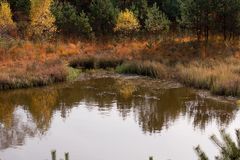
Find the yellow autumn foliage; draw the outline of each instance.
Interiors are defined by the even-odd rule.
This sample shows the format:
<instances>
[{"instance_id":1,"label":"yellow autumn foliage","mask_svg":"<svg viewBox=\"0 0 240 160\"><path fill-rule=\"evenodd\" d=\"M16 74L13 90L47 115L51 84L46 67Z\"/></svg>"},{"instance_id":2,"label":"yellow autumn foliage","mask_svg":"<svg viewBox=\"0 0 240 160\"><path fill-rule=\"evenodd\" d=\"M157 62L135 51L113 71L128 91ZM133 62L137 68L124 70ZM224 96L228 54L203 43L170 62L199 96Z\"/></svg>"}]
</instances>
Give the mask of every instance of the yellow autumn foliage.
<instances>
[{"instance_id":1,"label":"yellow autumn foliage","mask_svg":"<svg viewBox=\"0 0 240 160\"><path fill-rule=\"evenodd\" d=\"M115 32L119 32L128 33L132 31L138 31L140 27L138 20L135 16L133 12L128 10L127 8L125 11L121 11L118 16L115 28L114 29Z\"/></svg>"},{"instance_id":2,"label":"yellow autumn foliage","mask_svg":"<svg viewBox=\"0 0 240 160\"><path fill-rule=\"evenodd\" d=\"M0 5L0 27L5 27L10 25L12 26L14 25L15 27L15 24L12 19L12 14L9 4L6 2L1 2Z\"/></svg>"},{"instance_id":3,"label":"yellow autumn foliage","mask_svg":"<svg viewBox=\"0 0 240 160\"><path fill-rule=\"evenodd\" d=\"M55 19L50 10L52 0L31 0L31 8L30 15L31 23L29 29L30 35L33 36L42 37L40 36L52 35L55 31L56 33L56 28L54 24L55 23Z\"/></svg>"}]
</instances>

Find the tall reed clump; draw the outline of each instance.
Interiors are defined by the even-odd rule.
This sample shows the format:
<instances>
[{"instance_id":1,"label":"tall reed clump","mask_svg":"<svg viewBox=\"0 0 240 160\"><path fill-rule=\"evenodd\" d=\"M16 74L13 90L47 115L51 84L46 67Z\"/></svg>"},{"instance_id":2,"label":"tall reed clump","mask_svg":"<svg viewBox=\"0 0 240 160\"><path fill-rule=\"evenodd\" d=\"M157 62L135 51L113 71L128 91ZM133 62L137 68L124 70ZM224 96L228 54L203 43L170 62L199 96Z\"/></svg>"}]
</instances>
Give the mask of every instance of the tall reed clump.
<instances>
[{"instance_id":1,"label":"tall reed clump","mask_svg":"<svg viewBox=\"0 0 240 160\"><path fill-rule=\"evenodd\" d=\"M182 83L188 86L191 86L196 88L205 89L210 89L213 82L215 78L216 77L211 69L196 63L195 64L185 65L178 65L177 68L177 72L176 72L178 79Z\"/></svg>"},{"instance_id":2,"label":"tall reed clump","mask_svg":"<svg viewBox=\"0 0 240 160\"><path fill-rule=\"evenodd\" d=\"M23 67L23 66L19 67L13 66L9 68L7 68L1 69L0 76L0 88L1 90L8 89L23 88L32 87L43 86L48 85L53 83L66 81L68 74L66 68L62 62L58 61L48 61L43 63L39 62L34 62Z\"/></svg>"},{"instance_id":3,"label":"tall reed clump","mask_svg":"<svg viewBox=\"0 0 240 160\"><path fill-rule=\"evenodd\" d=\"M131 74L146 76L153 78L165 78L167 74L167 67L162 64L157 62L145 61L134 61L130 62L126 62L116 68L116 70L118 73Z\"/></svg>"},{"instance_id":4,"label":"tall reed clump","mask_svg":"<svg viewBox=\"0 0 240 160\"><path fill-rule=\"evenodd\" d=\"M197 62L191 63L187 65L178 65L176 74L178 80L188 86L202 89L206 89L211 90L212 94L231 96L240 96L240 62L236 61L235 59L229 58L221 62L217 60L213 61Z\"/></svg>"},{"instance_id":5,"label":"tall reed clump","mask_svg":"<svg viewBox=\"0 0 240 160\"><path fill-rule=\"evenodd\" d=\"M119 58L112 57L112 56L99 55L97 56L83 56L75 58L74 57L71 61L70 59L69 65L74 68L91 69L100 69L115 68L123 63L123 59Z\"/></svg>"},{"instance_id":6,"label":"tall reed clump","mask_svg":"<svg viewBox=\"0 0 240 160\"><path fill-rule=\"evenodd\" d=\"M69 66L70 66L74 68L90 69L94 69L95 67L94 61L95 61L93 57L91 56L85 56L81 57L78 57L71 60L70 59Z\"/></svg>"}]
</instances>

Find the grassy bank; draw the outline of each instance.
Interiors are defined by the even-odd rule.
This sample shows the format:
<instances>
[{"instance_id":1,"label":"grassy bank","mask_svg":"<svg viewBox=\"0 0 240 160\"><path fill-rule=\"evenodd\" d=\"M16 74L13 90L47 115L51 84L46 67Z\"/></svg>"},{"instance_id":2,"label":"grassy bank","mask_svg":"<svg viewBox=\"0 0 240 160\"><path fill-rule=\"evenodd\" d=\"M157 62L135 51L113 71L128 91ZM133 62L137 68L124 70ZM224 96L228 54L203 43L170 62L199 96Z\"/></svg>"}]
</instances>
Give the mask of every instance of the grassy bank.
<instances>
[{"instance_id":1,"label":"grassy bank","mask_svg":"<svg viewBox=\"0 0 240 160\"><path fill-rule=\"evenodd\" d=\"M21 65L19 66L15 65L6 67L8 68L1 69L0 76L0 89L5 90L3 89L8 89L25 88L30 87L43 86L51 84L58 82L62 82L67 80L68 74L68 73L65 66L64 65L61 61L47 61L43 63L39 62L33 62L23 66Z\"/></svg>"},{"instance_id":2,"label":"grassy bank","mask_svg":"<svg viewBox=\"0 0 240 160\"><path fill-rule=\"evenodd\" d=\"M200 62L193 62L189 64L185 65L178 65L177 68L177 77L179 81L186 85L191 87L210 90L213 94L221 95L234 96L240 96L240 62L238 59L234 58L227 58L223 60L208 60Z\"/></svg>"},{"instance_id":3,"label":"grassy bank","mask_svg":"<svg viewBox=\"0 0 240 160\"><path fill-rule=\"evenodd\" d=\"M58 82L75 79L79 75L79 70L70 69L66 67L67 65L74 68L89 69L115 69L117 73L126 74L132 74L146 76L153 78L175 80L191 87L210 90L213 94L231 96L240 96L240 64L239 60L240 56L239 45L236 43L209 42L207 52L193 39L185 37L185 38L161 41L162 40L153 40L149 41L145 39L122 40L116 41L113 40L103 41L86 42L74 40L51 42L35 42L13 39L0 39L0 89L9 89L42 86Z\"/></svg>"},{"instance_id":4,"label":"grassy bank","mask_svg":"<svg viewBox=\"0 0 240 160\"><path fill-rule=\"evenodd\" d=\"M195 88L202 89L210 90L213 94L217 95L232 96L240 96L240 62L237 58L233 57L229 57L225 59L213 59L211 58L203 60L194 60L189 63L184 63L172 65L166 64L160 62L143 60L144 61L134 60L131 61L127 60L118 60L114 57L112 60L108 57L106 61L102 61L104 67L99 67L97 58L93 57L83 58L77 58L69 62L72 67L89 69L104 68L115 68L116 73L125 74L129 74L145 76L153 78L175 80L187 86Z\"/></svg>"}]
</instances>

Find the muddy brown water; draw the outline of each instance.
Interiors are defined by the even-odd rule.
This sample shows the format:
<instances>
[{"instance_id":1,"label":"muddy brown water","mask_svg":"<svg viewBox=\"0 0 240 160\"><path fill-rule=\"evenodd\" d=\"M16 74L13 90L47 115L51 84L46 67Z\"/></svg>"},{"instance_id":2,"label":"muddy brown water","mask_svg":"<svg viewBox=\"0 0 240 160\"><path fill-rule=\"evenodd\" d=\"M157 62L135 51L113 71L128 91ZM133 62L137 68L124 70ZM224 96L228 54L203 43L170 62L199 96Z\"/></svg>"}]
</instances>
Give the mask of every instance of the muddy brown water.
<instances>
[{"instance_id":1,"label":"muddy brown water","mask_svg":"<svg viewBox=\"0 0 240 160\"><path fill-rule=\"evenodd\" d=\"M208 138L213 134L219 135L219 130L223 128L234 136L234 130L240 127L240 113L237 107L230 103L220 101L201 97L192 90L187 88L171 85L165 82L161 82L136 78L131 79L105 78L92 79L79 81L72 84L64 84L43 88L30 89L0 92L0 160L50 160L50 151L56 148L58 158L63 158L64 152L70 152L70 160L147 160L149 156L153 156L157 160L197 160L193 148L199 144L212 159L218 152L214 144Z\"/></svg>"}]
</instances>

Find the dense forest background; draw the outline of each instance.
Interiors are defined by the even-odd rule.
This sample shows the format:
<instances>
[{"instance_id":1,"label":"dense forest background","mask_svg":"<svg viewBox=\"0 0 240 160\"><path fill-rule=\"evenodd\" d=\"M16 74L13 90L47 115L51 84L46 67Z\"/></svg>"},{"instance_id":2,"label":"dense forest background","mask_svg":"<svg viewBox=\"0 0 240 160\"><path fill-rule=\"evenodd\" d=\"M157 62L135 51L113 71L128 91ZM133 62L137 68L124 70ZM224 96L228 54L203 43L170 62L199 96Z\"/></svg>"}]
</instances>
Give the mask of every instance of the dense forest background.
<instances>
[{"instance_id":1,"label":"dense forest background","mask_svg":"<svg viewBox=\"0 0 240 160\"><path fill-rule=\"evenodd\" d=\"M161 34L169 32L179 33L190 33L196 36L199 40L203 39L208 40L209 36L221 36L224 40L229 39L233 39L239 36L240 32L240 0L153 0L0 0L1 5L0 10L0 35L7 35L18 36L24 38L48 38L57 35L63 35L67 37L73 36L87 38L98 37L104 35L129 35L146 33L149 34Z\"/></svg>"}]
</instances>

